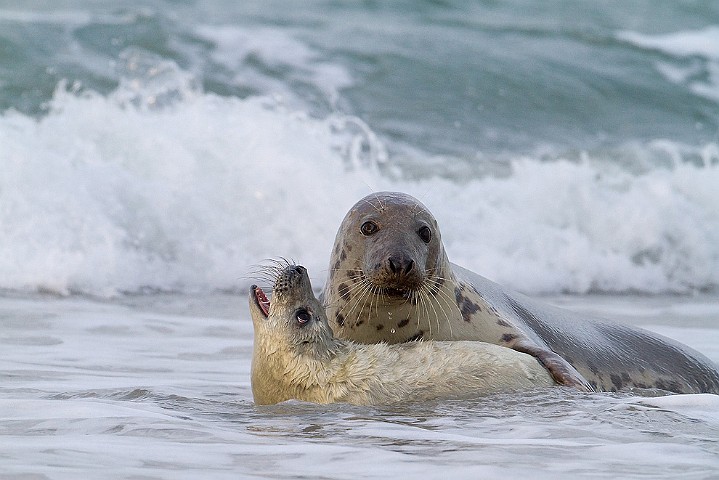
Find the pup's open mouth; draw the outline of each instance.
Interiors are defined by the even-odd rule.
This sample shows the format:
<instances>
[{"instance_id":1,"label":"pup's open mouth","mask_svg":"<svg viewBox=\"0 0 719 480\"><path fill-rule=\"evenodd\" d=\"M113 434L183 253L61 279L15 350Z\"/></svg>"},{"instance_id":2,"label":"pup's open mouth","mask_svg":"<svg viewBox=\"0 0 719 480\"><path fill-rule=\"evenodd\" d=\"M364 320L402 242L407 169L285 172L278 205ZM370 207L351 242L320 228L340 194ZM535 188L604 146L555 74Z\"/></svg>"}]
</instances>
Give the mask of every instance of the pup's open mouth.
<instances>
[{"instance_id":1,"label":"pup's open mouth","mask_svg":"<svg viewBox=\"0 0 719 480\"><path fill-rule=\"evenodd\" d=\"M265 317L266 319L269 314L270 301L269 300L261 288L253 284L250 289L251 294L253 297L256 304L259 308Z\"/></svg>"}]
</instances>

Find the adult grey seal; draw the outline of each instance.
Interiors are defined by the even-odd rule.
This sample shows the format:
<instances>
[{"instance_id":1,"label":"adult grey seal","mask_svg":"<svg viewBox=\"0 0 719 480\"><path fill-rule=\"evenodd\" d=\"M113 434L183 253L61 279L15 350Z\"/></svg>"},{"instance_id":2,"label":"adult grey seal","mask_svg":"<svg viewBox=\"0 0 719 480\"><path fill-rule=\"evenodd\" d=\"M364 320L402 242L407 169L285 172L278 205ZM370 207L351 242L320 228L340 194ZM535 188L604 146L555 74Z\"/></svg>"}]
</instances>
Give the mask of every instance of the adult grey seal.
<instances>
[{"instance_id":1,"label":"adult grey seal","mask_svg":"<svg viewBox=\"0 0 719 480\"><path fill-rule=\"evenodd\" d=\"M416 199L403 193L382 192L369 195L356 203L346 215L337 233L323 296L329 318L338 337L364 343L400 343L420 338L436 340L478 340L511 348L534 356L547 367L557 382L584 390L616 391L624 388L658 389L680 393L719 393L719 373L716 366L701 354L675 341L647 331L602 319L574 313L550 306L505 288L481 276L448 262L435 217Z\"/></svg>"},{"instance_id":2,"label":"adult grey seal","mask_svg":"<svg viewBox=\"0 0 719 480\"><path fill-rule=\"evenodd\" d=\"M334 336L323 308L313 293L305 267L288 264L275 270L275 279L271 302L259 287L251 286L249 304L255 332L251 379L254 400L259 405L272 404L292 399L321 403L342 402L361 405L393 404L410 401L472 397L499 392L556 385L548 372L531 356L487 343L462 341L454 342L419 341L395 345L383 344L364 345L338 339Z\"/></svg>"}]
</instances>

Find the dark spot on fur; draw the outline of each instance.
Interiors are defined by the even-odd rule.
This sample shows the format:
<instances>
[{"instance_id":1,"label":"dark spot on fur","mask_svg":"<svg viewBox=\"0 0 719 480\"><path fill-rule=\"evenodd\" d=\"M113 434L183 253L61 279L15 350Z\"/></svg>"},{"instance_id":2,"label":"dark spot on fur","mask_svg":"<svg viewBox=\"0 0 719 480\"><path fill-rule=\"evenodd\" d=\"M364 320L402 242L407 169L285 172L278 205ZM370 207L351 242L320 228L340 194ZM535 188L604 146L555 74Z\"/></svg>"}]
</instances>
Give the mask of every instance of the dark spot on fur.
<instances>
[{"instance_id":1,"label":"dark spot on fur","mask_svg":"<svg viewBox=\"0 0 719 480\"><path fill-rule=\"evenodd\" d=\"M504 327L511 327L512 325L504 320L500 318L497 319L497 324Z\"/></svg>"},{"instance_id":2,"label":"dark spot on fur","mask_svg":"<svg viewBox=\"0 0 719 480\"><path fill-rule=\"evenodd\" d=\"M404 327L409 324L410 319L408 318L403 320L399 322L398 322L397 326L400 328Z\"/></svg>"},{"instance_id":3,"label":"dark spot on fur","mask_svg":"<svg viewBox=\"0 0 719 480\"><path fill-rule=\"evenodd\" d=\"M344 248L349 252L353 251L352 250L352 245L350 243L346 242L344 244Z\"/></svg>"},{"instance_id":4,"label":"dark spot on fur","mask_svg":"<svg viewBox=\"0 0 719 480\"><path fill-rule=\"evenodd\" d=\"M360 270L348 270L347 273L349 277L353 283L357 283L361 278L362 275Z\"/></svg>"},{"instance_id":5,"label":"dark spot on fur","mask_svg":"<svg viewBox=\"0 0 719 480\"><path fill-rule=\"evenodd\" d=\"M347 254L345 250L342 250L341 254L340 255L340 261L345 261L347 257Z\"/></svg>"},{"instance_id":6,"label":"dark spot on fur","mask_svg":"<svg viewBox=\"0 0 719 480\"><path fill-rule=\"evenodd\" d=\"M630 380L631 380L629 375L627 372L623 372L621 375L622 380L626 383L626 382L630 382Z\"/></svg>"},{"instance_id":7,"label":"dark spot on fur","mask_svg":"<svg viewBox=\"0 0 719 480\"><path fill-rule=\"evenodd\" d=\"M383 330L384 326L383 324L379 324L376 326L376 330L379 331Z\"/></svg>"},{"instance_id":8,"label":"dark spot on fur","mask_svg":"<svg viewBox=\"0 0 719 480\"><path fill-rule=\"evenodd\" d=\"M355 327L357 327L361 326L364 322L364 320L360 320L355 323Z\"/></svg>"},{"instance_id":9,"label":"dark spot on fur","mask_svg":"<svg viewBox=\"0 0 719 480\"><path fill-rule=\"evenodd\" d=\"M482 310L481 309L478 304L475 303L466 297L462 297L462 301L459 305L464 321L469 322L471 321L471 316L475 313Z\"/></svg>"},{"instance_id":10,"label":"dark spot on fur","mask_svg":"<svg viewBox=\"0 0 719 480\"><path fill-rule=\"evenodd\" d=\"M623 385L622 379L621 376L613 373L610 376L611 381L615 388L618 390L622 389Z\"/></svg>"},{"instance_id":11,"label":"dark spot on fur","mask_svg":"<svg viewBox=\"0 0 719 480\"><path fill-rule=\"evenodd\" d=\"M345 283L341 283L338 287L338 292L342 298L343 300L348 301L350 298L349 288Z\"/></svg>"},{"instance_id":12,"label":"dark spot on fur","mask_svg":"<svg viewBox=\"0 0 719 480\"><path fill-rule=\"evenodd\" d=\"M337 324L340 326L343 326L344 324L345 319L343 315L341 313L337 312L335 314Z\"/></svg>"},{"instance_id":13,"label":"dark spot on fur","mask_svg":"<svg viewBox=\"0 0 719 480\"><path fill-rule=\"evenodd\" d=\"M462 314L464 321L469 322L471 321L471 315L482 309L475 303L471 300L463 295L461 291L465 288L461 284L460 287L455 287L455 296L457 304Z\"/></svg>"},{"instance_id":14,"label":"dark spot on fur","mask_svg":"<svg viewBox=\"0 0 719 480\"><path fill-rule=\"evenodd\" d=\"M516 335L507 333L502 335L502 341L506 343L509 343L516 339L517 337Z\"/></svg>"}]
</instances>

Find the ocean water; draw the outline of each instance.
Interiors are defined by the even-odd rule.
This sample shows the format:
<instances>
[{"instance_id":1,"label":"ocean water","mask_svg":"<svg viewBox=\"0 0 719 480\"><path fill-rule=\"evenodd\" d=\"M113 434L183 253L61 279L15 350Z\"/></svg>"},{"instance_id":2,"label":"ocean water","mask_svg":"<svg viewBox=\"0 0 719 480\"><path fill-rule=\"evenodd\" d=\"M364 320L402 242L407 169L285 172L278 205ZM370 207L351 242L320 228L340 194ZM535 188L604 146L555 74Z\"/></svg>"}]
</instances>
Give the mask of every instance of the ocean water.
<instances>
[{"instance_id":1,"label":"ocean water","mask_svg":"<svg viewBox=\"0 0 719 480\"><path fill-rule=\"evenodd\" d=\"M560 387L511 395L497 395L474 400L415 404L377 408L290 402L266 408L253 405L250 383L252 328L245 296L223 294L209 296L171 295L134 297L107 302L75 297L6 296L0 303L0 466L3 479L97 479L364 478L510 478L565 479L583 478L672 479L712 479L719 473L719 396L706 394L640 398L632 394L584 394ZM551 301L577 310L609 312L686 343L719 362L719 301L715 298L678 299L621 297L552 297Z\"/></svg>"},{"instance_id":2,"label":"ocean water","mask_svg":"<svg viewBox=\"0 0 719 480\"><path fill-rule=\"evenodd\" d=\"M289 404L261 410L253 406L248 377L252 334L244 296L258 266L268 258L289 257L307 266L317 288L323 283L334 234L348 207L372 191L399 190L417 196L438 218L450 259L495 281L564 306L643 326L689 344L719 362L719 5L696 1L577 2L337 1L160 1L4 0L0 8L0 478L299 478L375 478L390 474L477 478L604 478L609 470L624 478L712 478L719 475L719 400L712 396L579 395L565 390L391 409Z\"/></svg>"}]
</instances>

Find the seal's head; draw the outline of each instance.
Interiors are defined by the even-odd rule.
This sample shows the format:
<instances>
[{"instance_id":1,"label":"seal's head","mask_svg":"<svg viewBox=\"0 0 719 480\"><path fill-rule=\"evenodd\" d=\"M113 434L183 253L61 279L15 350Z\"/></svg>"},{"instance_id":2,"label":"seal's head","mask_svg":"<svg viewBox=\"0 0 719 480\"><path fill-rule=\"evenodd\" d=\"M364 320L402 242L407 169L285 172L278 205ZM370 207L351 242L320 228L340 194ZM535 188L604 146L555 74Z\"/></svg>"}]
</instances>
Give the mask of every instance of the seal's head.
<instances>
[{"instance_id":1,"label":"seal's head","mask_svg":"<svg viewBox=\"0 0 719 480\"><path fill-rule=\"evenodd\" d=\"M253 285L249 293L249 305L254 327L254 343L251 378L253 396L257 404L270 404L292 399L315 398L309 397L308 391L324 382L320 377L323 373L322 364L337 355L345 343L335 338L327 320L325 310L313 294L307 271L304 267L287 262L267 271L275 278L271 302L259 286Z\"/></svg>"},{"instance_id":2,"label":"seal's head","mask_svg":"<svg viewBox=\"0 0 719 480\"><path fill-rule=\"evenodd\" d=\"M271 302L261 288L255 285L250 288L249 303L255 334L255 347L275 352L284 351L292 355L299 354L316 354L321 356L330 351L336 342L326 316L324 309L313 293L307 270L303 266L287 264L283 266L279 266L272 270L275 278Z\"/></svg>"},{"instance_id":3,"label":"seal's head","mask_svg":"<svg viewBox=\"0 0 719 480\"><path fill-rule=\"evenodd\" d=\"M412 196L395 192L378 192L363 198L353 206L345 217L338 232L334 252L340 262L337 267L352 270L368 282L370 288L386 297L407 297L409 293L419 290L428 279L438 275L438 268L446 263L437 221L425 206ZM355 262L351 265L341 265L348 258Z\"/></svg>"}]
</instances>

